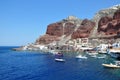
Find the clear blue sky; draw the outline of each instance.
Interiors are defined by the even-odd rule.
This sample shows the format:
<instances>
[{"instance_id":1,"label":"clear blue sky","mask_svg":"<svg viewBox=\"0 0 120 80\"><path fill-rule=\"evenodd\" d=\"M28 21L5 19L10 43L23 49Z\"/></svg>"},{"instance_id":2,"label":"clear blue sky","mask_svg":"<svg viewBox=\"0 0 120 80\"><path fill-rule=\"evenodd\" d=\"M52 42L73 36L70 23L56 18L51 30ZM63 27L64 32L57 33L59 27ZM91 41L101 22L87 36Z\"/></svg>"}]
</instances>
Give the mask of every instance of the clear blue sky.
<instances>
[{"instance_id":1,"label":"clear blue sky","mask_svg":"<svg viewBox=\"0 0 120 80\"><path fill-rule=\"evenodd\" d=\"M7 46L14 45L24 45L28 43L35 42L36 39L41 35L45 34L47 27L48 24L56 22L65 18L70 15L73 15L77 17L82 19L86 18L91 19L97 11L101 10L102 9L110 7L117 4L120 4L120 0L0 0L0 46L4 46L9 45Z\"/></svg>"}]
</instances>

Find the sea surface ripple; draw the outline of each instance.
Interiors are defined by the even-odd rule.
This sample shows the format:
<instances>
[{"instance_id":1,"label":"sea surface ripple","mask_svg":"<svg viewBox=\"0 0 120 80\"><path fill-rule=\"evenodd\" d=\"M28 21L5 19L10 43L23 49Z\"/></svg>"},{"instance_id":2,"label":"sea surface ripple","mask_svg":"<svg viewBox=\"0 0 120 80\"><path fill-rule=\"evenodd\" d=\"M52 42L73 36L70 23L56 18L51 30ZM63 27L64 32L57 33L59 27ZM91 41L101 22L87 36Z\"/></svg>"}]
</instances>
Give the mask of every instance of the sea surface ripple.
<instances>
[{"instance_id":1,"label":"sea surface ripple","mask_svg":"<svg viewBox=\"0 0 120 80\"><path fill-rule=\"evenodd\" d=\"M55 56L51 54L46 54L39 52L38 52L18 51L14 51L10 50L14 47L0 46L0 80L120 80L120 69L109 69L105 68L100 64L110 61L114 60L110 58L103 59L99 59L88 57L89 58L85 60L77 59L75 58L75 54L71 53L68 54L68 53L64 55L66 62L63 63L57 62L54 61Z\"/></svg>"}]
</instances>

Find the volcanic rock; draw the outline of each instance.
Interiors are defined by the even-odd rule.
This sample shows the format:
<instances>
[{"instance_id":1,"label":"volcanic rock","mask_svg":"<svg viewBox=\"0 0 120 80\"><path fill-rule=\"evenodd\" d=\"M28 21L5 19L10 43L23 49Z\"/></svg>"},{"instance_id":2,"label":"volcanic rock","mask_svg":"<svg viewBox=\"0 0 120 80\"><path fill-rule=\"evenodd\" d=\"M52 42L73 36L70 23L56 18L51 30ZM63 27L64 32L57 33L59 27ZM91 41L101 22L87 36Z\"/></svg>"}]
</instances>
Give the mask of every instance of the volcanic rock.
<instances>
[{"instance_id":1,"label":"volcanic rock","mask_svg":"<svg viewBox=\"0 0 120 80\"><path fill-rule=\"evenodd\" d=\"M120 9L119 9L114 13L113 17L107 17L109 16L102 17L98 23L98 31L99 33L102 32L105 34L103 35L117 35L118 32L119 34L120 26Z\"/></svg>"},{"instance_id":2,"label":"volcanic rock","mask_svg":"<svg viewBox=\"0 0 120 80\"><path fill-rule=\"evenodd\" d=\"M72 38L73 39L80 38L84 38L89 37L90 34L92 30L95 26L95 22L93 22L89 20L85 19L85 21L84 19L78 29L74 32L73 31Z\"/></svg>"},{"instance_id":3,"label":"volcanic rock","mask_svg":"<svg viewBox=\"0 0 120 80\"><path fill-rule=\"evenodd\" d=\"M46 33L47 34L51 36L58 36L59 37L63 35L63 25L60 21L59 23L55 23L48 25Z\"/></svg>"},{"instance_id":4,"label":"volcanic rock","mask_svg":"<svg viewBox=\"0 0 120 80\"><path fill-rule=\"evenodd\" d=\"M54 41L60 41L61 43L60 44L64 43L68 40L71 39L71 34L76 30L77 30L78 27L82 21L76 17L72 16L67 17L69 18L64 19L61 21L54 23L48 25L47 29L46 34L41 37L38 39L37 39L36 43L41 44L41 43L46 44L52 43Z\"/></svg>"},{"instance_id":5,"label":"volcanic rock","mask_svg":"<svg viewBox=\"0 0 120 80\"><path fill-rule=\"evenodd\" d=\"M40 37L40 38L36 40L36 44L48 44L53 42L54 41L59 41L59 38L57 36L53 36L46 34Z\"/></svg>"},{"instance_id":6,"label":"volcanic rock","mask_svg":"<svg viewBox=\"0 0 120 80\"><path fill-rule=\"evenodd\" d=\"M47 34L51 36L56 36L61 37L62 35L66 35L67 36L71 34L74 30L76 25L70 22L58 22L60 23L55 23L48 25L48 27L46 33Z\"/></svg>"},{"instance_id":7,"label":"volcanic rock","mask_svg":"<svg viewBox=\"0 0 120 80\"><path fill-rule=\"evenodd\" d=\"M100 38L104 36L104 37L107 36L107 37L113 35L111 36L116 35L120 35L120 5L115 5L115 6L105 9L101 10L98 12L96 14L92 20L90 20L86 19L82 20L74 16L70 16L65 19L61 20L61 21L50 24L47 27L46 34L42 36L38 39L37 38L36 43L41 44L47 44L51 43L55 41L59 41L60 44L64 44L67 41L71 39L83 38L100 37Z\"/></svg>"}]
</instances>

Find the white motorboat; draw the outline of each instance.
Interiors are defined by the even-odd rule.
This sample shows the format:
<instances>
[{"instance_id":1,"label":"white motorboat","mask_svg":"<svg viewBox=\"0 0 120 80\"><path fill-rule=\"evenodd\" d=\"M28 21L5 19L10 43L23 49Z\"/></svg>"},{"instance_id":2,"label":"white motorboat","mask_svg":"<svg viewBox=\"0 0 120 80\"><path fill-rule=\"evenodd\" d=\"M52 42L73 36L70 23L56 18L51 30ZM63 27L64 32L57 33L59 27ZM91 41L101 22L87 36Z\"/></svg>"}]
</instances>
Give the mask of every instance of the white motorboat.
<instances>
[{"instance_id":1,"label":"white motorboat","mask_svg":"<svg viewBox=\"0 0 120 80\"><path fill-rule=\"evenodd\" d=\"M55 61L61 62L65 62L65 59L59 58L55 58Z\"/></svg>"},{"instance_id":2,"label":"white motorboat","mask_svg":"<svg viewBox=\"0 0 120 80\"><path fill-rule=\"evenodd\" d=\"M110 63L111 64L101 64L105 67L110 68L120 68L120 66L119 65Z\"/></svg>"},{"instance_id":3,"label":"white motorboat","mask_svg":"<svg viewBox=\"0 0 120 80\"><path fill-rule=\"evenodd\" d=\"M91 56L93 55L97 55L98 53L95 51L89 51L87 54Z\"/></svg>"},{"instance_id":4,"label":"white motorboat","mask_svg":"<svg viewBox=\"0 0 120 80\"><path fill-rule=\"evenodd\" d=\"M50 50L49 52L53 54L57 54L58 52L54 50Z\"/></svg>"},{"instance_id":5,"label":"white motorboat","mask_svg":"<svg viewBox=\"0 0 120 80\"><path fill-rule=\"evenodd\" d=\"M79 55L77 56L76 57L76 58L83 59L87 59L87 57L85 56Z\"/></svg>"},{"instance_id":6,"label":"white motorboat","mask_svg":"<svg viewBox=\"0 0 120 80\"><path fill-rule=\"evenodd\" d=\"M101 54L106 54L108 52L105 50L101 50L97 52Z\"/></svg>"}]
</instances>

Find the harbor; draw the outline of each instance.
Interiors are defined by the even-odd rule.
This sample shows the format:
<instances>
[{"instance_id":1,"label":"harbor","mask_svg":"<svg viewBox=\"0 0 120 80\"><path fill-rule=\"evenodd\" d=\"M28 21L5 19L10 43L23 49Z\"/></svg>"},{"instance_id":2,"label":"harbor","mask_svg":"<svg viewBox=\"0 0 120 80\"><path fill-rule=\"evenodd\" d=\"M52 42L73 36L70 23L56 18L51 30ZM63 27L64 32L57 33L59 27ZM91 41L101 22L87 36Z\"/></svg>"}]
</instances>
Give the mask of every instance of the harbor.
<instances>
[{"instance_id":1,"label":"harbor","mask_svg":"<svg viewBox=\"0 0 120 80\"><path fill-rule=\"evenodd\" d=\"M109 55L114 58L119 59L120 57L120 46L119 37L118 39L114 41L113 39L111 40L109 40L105 41L107 40L93 39L91 40L87 38L78 38L80 39L70 40L65 43L61 45L57 42L54 42L46 45L34 44L29 44L25 46L23 46L19 48L15 48L12 50L19 51L37 51L45 53L48 53L55 54L59 52L63 53L67 53L71 52L76 53L74 52L79 53L84 52L90 55L94 55L93 56L97 54L105 54Z\"/></svg>"},{"instance_id":2,"label":"harbor","mask_svg":"<svg viewBox=\"0 0 120 80\"><path fill-rule=\"evenodd\" d=\"M0 0L1 5L0 6L1 13L0 17L1 19L0 24L1 28L0 35L0 80L120 80L120 0L104 0L104 2L100 0L96 1L82 0L84 1L76 0L78 1L70 0L57 0L59 1L54 0L50 1L51 0Z\"/></svg>"},{"instance_id":3,"label":"harbor","mask_svg":"<svg viewBox=\"0 0 120 80\"><path fill-rule=\"evenodd\" d=\"M42 52L28 51L11 51L12 48L16 48L15 47L0 47L0 58L1 63L0 68L0 75L1 80L14 80L18 79L18 80L22 79L23 80L27 80L31 79L32 80L67 80L65 79L74 80L88 80L89 77L89 80L119 80L120 78L120 69L118 68L106 68L101 64L106 63L112 63L115 61L119 61L114 58L111 58L110 55L106 55L106 58L103 58L99 59L96 57L91 57L91 55L89 55L83 52L81 53L76 53L71 52L67 53L63 53L63 57L65 60L65 62L61 62L55 61L55 55L53 54L46 54ZM87 59L81 58L76 58L77 55L82 55L87 57ZM102 56L106 54L104 54L100 54L96 56ZM1 49L2 48L2 51Z\"/></svg>"}]
</instances>

